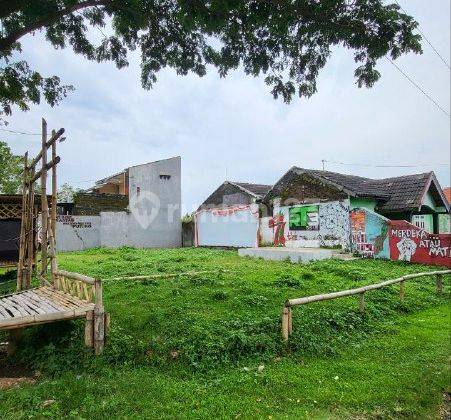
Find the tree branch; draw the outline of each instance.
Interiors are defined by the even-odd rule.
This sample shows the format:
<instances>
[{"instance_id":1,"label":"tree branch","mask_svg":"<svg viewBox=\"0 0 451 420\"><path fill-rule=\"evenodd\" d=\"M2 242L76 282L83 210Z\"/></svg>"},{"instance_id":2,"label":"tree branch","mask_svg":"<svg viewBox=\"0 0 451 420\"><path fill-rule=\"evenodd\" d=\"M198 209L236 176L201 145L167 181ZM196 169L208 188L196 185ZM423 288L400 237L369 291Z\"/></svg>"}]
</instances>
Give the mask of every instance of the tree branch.
<instances>
[{"instance_id":1,"label":"tree branch","mask_svg":"<svg viewBox=\"0 0 451 420\"><path fill-rule=\"evenodd\" d=\"M22 36L39 29L50 26L63 17L81 9L96 6L104 6L111 2L111 0L86 0L67 8L59 10L52 14L48 15L45 19L39 20L15 32L4 38L0 38L0 51L5 52L9 51L13 44L19 40Z\"/></svg>"}]
</instances>

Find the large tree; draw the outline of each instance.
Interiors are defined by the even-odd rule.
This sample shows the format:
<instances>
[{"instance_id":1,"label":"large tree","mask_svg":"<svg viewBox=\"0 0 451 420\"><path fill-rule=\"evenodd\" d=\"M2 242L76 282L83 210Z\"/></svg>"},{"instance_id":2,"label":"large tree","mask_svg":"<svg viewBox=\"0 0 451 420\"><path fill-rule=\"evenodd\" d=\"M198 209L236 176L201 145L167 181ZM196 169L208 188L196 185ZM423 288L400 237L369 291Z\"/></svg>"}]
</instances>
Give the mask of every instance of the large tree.
<instances>
[{"instance_id":1,"label":"large tree","mask_svg":"<svg viewBox=\"0 0 451 420\"><path fill-rule=\"evenodd\" d=\"M255 76L263 74L275 98L280 96L288 103L296 92L301 96L310 96L317 91L316 81L319 71L325 65L333 46L340 45L353 51L356 64L355 75L358 86L370 87L381 77L376 68L377 61L388 54L393 60L408 52L421 53L420 36L413 33L417 25L415 20L401 11L397 4L385 4L382 0L0 0L0 18L1 22L0 51L2 58L0 72L0 89L1 113L10 114L14 105L26 111L32 103L40 103L41 95L51 105L58 103L73 87L63 85L57 76L44 77L30 67L22 58L21 39L28 34L45 31L47 41L57 49L70 45L75 52L90 60L102 61L111 60L120 68L128 65L127 53L138 48L141 53L141 80L144 88L149 89L156 81L156 75L162 68L172 67L181 75L193 72L203 77L209 65L217 68L221 77L241 65L246 73ZM96 44L88 36L90 27L102 28L111 21L113 32Z\"/></svg>"}]
</instances>

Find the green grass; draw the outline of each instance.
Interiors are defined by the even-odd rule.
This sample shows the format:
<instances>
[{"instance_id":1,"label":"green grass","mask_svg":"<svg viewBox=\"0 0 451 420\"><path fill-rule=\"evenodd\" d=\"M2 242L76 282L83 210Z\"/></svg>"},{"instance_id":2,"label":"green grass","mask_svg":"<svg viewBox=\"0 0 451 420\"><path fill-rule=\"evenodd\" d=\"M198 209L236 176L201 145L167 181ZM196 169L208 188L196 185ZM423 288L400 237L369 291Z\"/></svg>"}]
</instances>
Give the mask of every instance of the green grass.
<instances>
[{"instance_id":1,"label":"green grass","mask_svg":"<svg viewBox=\"0 0 451 420\"><path fill-rule=\"evenodd\" d=\"M450 336L449 287L444 295L436 296L433 278L424 278L406 284L406 299L400 302L396 286L366 294L367 312L362 316L358 311L358 298L352 297L295 308L293 312L293 334L287 347L280 339L280 313L285 299L355 287L410 273L435 269L431 267L375 260L323 261L305 265L239 258L234 251L199 249L164 250L139 250L124 248L117 250L100 249L59 255L60 268L105 279L121 276L211 270L215 273L138 281L104 280L104 301L112 319L111 335L103 356L95 358L83 347L83 322L67 322L27 329L16 360L42 373L36 385L0 392L0 411L6 419L39 416L97 418L111 417L220 418L242 417L341 418L415 418L438 417L444 391L450 387L448 364ZM45 408L43 402L50 399L56 401Z\"/></svg>"}]
</instances>

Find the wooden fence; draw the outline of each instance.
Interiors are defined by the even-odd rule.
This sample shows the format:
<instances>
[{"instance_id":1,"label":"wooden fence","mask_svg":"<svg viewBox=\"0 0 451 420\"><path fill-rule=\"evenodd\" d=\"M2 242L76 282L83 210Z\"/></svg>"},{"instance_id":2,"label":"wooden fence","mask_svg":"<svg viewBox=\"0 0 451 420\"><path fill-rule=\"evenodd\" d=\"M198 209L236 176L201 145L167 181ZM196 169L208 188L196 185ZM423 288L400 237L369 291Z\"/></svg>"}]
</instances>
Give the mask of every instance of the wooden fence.
<instances>
[{"instance_id":1,"label":"wooden fence","mask_svg":"<svg viewBox=\"0 0 451 420\"><path fill-rule=\"evenodd\" d=\"M436 283L437 293L443 293L443 275L447 274L451 274L451 270L441 270L439 271L433 271L406 275L402 277L385 281L380 283L342 291L287 300L284 305L282 313L282 337L286 342L292 332L292 307L294 306L303 305L315 302L330 300L355 295L359 295L359 309L362 314L365 309L365 301L364 294L370 291L380 289L395 284L400 284L400 288L399 291L401 300L404 299L405 291L404 285L405 281L422 277L436 275Z\"/></svg>"}]
</instances>

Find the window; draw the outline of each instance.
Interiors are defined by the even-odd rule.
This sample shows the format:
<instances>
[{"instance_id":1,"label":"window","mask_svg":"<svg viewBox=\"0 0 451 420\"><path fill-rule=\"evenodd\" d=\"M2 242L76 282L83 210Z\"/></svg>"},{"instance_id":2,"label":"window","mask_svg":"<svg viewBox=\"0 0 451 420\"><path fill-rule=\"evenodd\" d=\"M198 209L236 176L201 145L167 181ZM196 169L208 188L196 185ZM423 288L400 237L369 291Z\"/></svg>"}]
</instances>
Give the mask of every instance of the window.
<instances>
[{"instance_id":1,"label":"window","mask_svg":"<svg viewBox=\"0 0 451 420\"><path fill-rule=\"evenodd\" d=\"M319 230L319 206L305 206L293 207L289 209L289 230Z\"/></svg>"},{"instance_id":2,"label":"window","mask_svg":"<svg viewBox=\"0 0 451 420\"><path fill-rule=\"evenodd\" d=\"M165 174L160 174L159 176L161 180L169 180L171 177L171 175Z\"/></svg>"}]
</instances>

